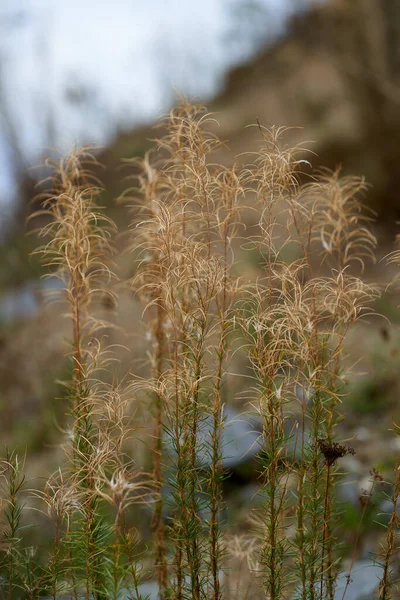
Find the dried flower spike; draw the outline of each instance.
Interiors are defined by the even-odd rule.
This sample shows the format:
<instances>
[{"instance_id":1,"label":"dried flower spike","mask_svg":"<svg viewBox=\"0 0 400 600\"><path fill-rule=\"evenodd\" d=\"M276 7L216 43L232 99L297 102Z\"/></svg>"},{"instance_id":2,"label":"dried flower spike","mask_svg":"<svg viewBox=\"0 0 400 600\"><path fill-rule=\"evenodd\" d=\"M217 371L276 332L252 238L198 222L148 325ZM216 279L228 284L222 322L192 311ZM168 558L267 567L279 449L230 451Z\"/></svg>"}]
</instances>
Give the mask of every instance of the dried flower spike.
<instances>
[{"instance_id":1,"label":"dried flower spike","mask_svg":"<svg viewBox=\"0 0 400 600\"><path fill-rule=\"evenodd\" d=\"M321 453L324 455L327 466L331 466L336 463L337 460L349 454L354 455L356 451L351 446L345 445L335 442L330 442L324 438L319 438L318 443Z\"/></svg>"}]
</instances>

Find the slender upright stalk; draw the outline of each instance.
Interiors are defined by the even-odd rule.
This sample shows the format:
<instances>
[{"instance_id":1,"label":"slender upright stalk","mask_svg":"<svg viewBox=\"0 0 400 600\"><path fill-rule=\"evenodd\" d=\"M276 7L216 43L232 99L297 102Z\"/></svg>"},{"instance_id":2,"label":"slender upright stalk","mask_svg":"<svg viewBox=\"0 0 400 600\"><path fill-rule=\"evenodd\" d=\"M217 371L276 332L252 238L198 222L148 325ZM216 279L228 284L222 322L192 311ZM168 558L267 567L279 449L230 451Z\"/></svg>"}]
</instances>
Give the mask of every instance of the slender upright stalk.
<instances>
[{"instance_id":1,"label":"slender upright stalk","mask_svg":"<svg viewBox=\"0 0 400 600\"><path fill-rule=\"evenodd\" d=\"M393 507L389 523L386 537L386 541L383 553L383 575L380 582L379 589L379 598L382 600L390 600L393 598L392 593L393 584L392 575L392 561L395 550L396 532L398 524L398 510L400 494L400 464L398 464L396 468L396 480L392 499Z\"/></svg>"},{"instance_id":2,"label":"slender upright stalk","mask_svg":"<svg viewBox=\"0 0 400 600\"><path fill-rule=\"evenodd\" d=\"M155 542L155 559L156 571L161 597L163 598L166 589L167 581L167 569L165 551L165 529L163 521L163 508L164 504L162 494L163 475L162 470L163 428L163 416L164 410L162 397L156 390L156 411L154 429L154 479L156 496L152 522ZM155 329L156 345L155 368L155 376L156 382L160 380L163 372L164 352L164 324L165 316L162 303L161 291L158 295L156 311L156 324Z\"/></svg>"}]
</instances>

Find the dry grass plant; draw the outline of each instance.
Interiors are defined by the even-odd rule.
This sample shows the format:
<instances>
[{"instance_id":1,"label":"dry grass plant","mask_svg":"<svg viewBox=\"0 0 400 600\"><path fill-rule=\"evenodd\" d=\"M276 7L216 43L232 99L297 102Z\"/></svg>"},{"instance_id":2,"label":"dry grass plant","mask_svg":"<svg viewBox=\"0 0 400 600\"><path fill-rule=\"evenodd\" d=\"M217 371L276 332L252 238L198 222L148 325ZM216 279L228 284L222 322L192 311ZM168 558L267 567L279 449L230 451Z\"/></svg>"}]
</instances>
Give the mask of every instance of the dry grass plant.
<instances>
[{"instance_id":1,"label":"dry grass plant","mask_svg":"<svg viewBox=\"0 0 400 600\"><path fill-rule=\"evenodd\" d=\"M152 498L152 544L150 552L160 596L163 600L248 598L254 582L242 584L228 568L237 563L257 577L261 596L271 599L333 600L342 555L336 529L340 515L333 499L338 480L337 465L353 449L336 438L345 379L342 369L343 343L351 326L370 311L378 291L361 278L365 260L373 260L376 241L369 228L371 218L362 205L363 180L323 171L309 176L305 185L302 170L309 167L302 148L285 148L282 129L267 129L259 124L260 147L228 168L213 162L213 154L220 146L213 117L203 108L182 102L161 124L165 133L145 157L128 161L134 170L133 182L122 198L133 207L133 220L129 236L135 275L128 283L141 303L149 347L149 379L132 375L131 381L114 382L111 352L101 332L110 325L98 316L99 300L108 296L115 305L111 259L115 227L98 204L102 186L90 173L96 161L90 148L75 149L65 158L47 165L54 169L38 215L47 220L38 236L50 239L39 251L50 271L61 279L71 327L72 380L66 386L71 428L64 437L66 461L38 495L54 524L53 544L45 564L24 565L20 491L24 483L16 453L9 454L3 466L5 520L2 563L3 595L10 599L20 595L85 598L143 598L139 579L147 556L137 554L141 543L130 523L131 507ZM262 506L252 518L252 533L231 536L224 526L223 457L224 406L229 402L230 358L235 351L247 365L246 400L262 423L259 446ZM153 429L148 441L153 473L142 474L126 451L126 441L137 433L127 416L144 392L149 398ZM399 483L393 497L394 513L389 525L380 598L391 598L389 565L393 556ZM260 276L253 282L241 274L234 255L237 249L261 256ZM246 228L242 224L249 209L257 215L257 223ZM173 488L169 498L164 492L167 484Z\"/></svg>"}]
</instances>

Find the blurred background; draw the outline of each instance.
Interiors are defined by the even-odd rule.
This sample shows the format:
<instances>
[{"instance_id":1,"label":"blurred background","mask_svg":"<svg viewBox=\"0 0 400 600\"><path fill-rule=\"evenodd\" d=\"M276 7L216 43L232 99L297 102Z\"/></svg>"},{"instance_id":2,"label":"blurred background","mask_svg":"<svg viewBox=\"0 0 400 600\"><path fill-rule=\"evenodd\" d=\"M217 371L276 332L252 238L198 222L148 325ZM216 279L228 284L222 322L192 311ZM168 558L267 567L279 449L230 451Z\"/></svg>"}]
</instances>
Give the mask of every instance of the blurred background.
<instances>
[{"instance_id":1,"label":"blurred background","mask_svg":"<svg viewBox=\"0 0 400 600\"><path fill-rule=\"evenodd\" d=\"M364 200L377 216L375 231L380 243L378 260L392 250L400 212L400 7L398 0L187 0L113 0L70 0L64 3L47 0L15 0L0 5L0 426L4 440L27 450L33 475L56 466L53 450L60 432L53 424L62 422L62 388L53 381L67 379L69 366L63 356L69 327L62 328L57 310L43 307L42 267L30 254L38 240L25 232L38 172L33 169L51 148L64 153L73 144L94 143L101 146L100 159L104 164L105 202L116 221L126 222L126 214L113 202L120 192L116 170L122 159L142 154L151 146L153 122L175 102L178 92L207 104L220 123L218 136L229 141L230 152L218 158L228 162L232 155L254 148L258 131L245 127L259 119L262 124L293 127L286 135L286 143L308 142L314 166L342 167L345 174L364 175L371 188ZM398 361L400 311L398 298L384 289L391 274L379 264L366 271L366 278L381 282L383 293L375 308L388 319L356 330L349 338L350 363L358 360L357 376L350 377L343 429L358 451L349 467L352 484L346 488L350 531L356 522L360 484L373 466L390 472L399 453L399 445L386 440L386 431L400 414L398 403L400 384ZM141 311L128 299L121 309L124 328L134 330ZM243 505L253 497L250 489Z\"/></svg>"},{"instance_id":2,"label":"blurred background","mask_svg":"<svg viewBox=\"0 0 400 600\"><path fill-rule=\"evenodd\" d=\"M16 201L19 171L35 162L47 146L66 151L74 143L90 142L109 145L120 132L126 132L141 124L151 122L175 101L177 92L208 101L223 90L229 70L253 57L258 51L284 34L290 16L305 9L307 3L302 0L206 0L202 2L184 2L177 0L156 0L149 5L139 0L69 2L56 5L49 0L18 0L14 2L3 2L0 11L1 40L0 45L0 74L1 142L0 191L2 206Z\"/></svg>"}]
</instances>

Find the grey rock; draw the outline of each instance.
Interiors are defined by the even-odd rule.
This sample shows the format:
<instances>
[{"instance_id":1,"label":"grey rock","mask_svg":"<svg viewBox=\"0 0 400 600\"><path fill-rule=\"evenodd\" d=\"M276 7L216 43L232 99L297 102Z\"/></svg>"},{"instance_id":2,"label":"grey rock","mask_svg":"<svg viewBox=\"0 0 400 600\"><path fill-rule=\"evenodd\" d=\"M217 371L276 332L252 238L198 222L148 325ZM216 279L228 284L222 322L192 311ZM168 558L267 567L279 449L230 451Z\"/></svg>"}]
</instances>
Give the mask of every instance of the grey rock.
<instances>
[{"instance_id":1,"label":"grey rock","mask_svg":"<svg viewBox=\"0 0 400 600\"><path fill-rule=\"evenodd\" d=\"M225 419L224 426L222 430L222 464L223 468L231 469L253 458L260 450L260 434L255 428L254 423L248 415L240 415L230 408L226 408L224 412ZM199 439L200 444L197 458L200 464L210 467L212 463L209 453L205 449L205 445L201 443L211 440L212 430L212 420L211 418L205 423L205 427L201 429Z\"/></svg>"},{"instance_id":2,"label":"grey rock","mask_svg":"<svg viewBox=\"0 0 400 600\"><path fill-rule=\"evenodd\" d=\"M141 584L139 587L139 591L140 595L143 599L144 600L159 600L160 596L159 595L158 589L158 585L156 581L152 581Z\"/></svg>"},{"instance_id":3,"label":"grey rock","mask_svg":"<svg viewBox=\"0 0 400 600\"><path fill-rule=\"evenodd\" d=\"M139 587L139 593L142 599L143 600L159 600L160 597L158 589L158 583L155 581L151 581L143 583ZM128 598L136 598L136 595L127 593L122 595L121 600L128 600ZM221 570L219 573L219 579L222 584L224 575ZM185 580L188 585L190 582L190 578L186 576Z\"/></svg>"},{"instance_id":4,"label":"grey rock","mask_svg":"<svg viewBox=\"0 0 400 600\"><path fill-rule=\"evenodd\" d=\"M39 312L41 304L41 300L47 297L54 297L60 295L60 291L64 286L59 278L52 276L53 277L44 278L39 281L29 282L17 289L8 291L0 297L0 317L9 321L14 321L21 318L28 318L32 317Z\"/></svg>"},{"instance_id":5,"label":"grey rock","mask_svg":"<svg viewBox=\"0 0 400 600\"><path fill-rule=\"evenodd\" d=\"M237 469L236 473L251 471L253 467L252 462L260 451L260 433L257 429L257 421L247 414L239 414L231 408L225 406L224 413L224 424L222 428L221 441L222 467L227 471L233 472ZM211 415L207 415L199 425L197 439L196 459L198 467L209 470L212 464L212 447L213 419ZM165 442L165 451L164 456L168 454L166 474L169 482L162 486L161 494L164 499L163 512L164 519L169 516L174 502L173 497L174 491L173 482L176 476L176 454L173 440L169 435ZM207 512L209 508L206 502L202 502L202 495L198 494L198 498L201 506L200 515L206 520L209 516Z\"/></svg>"},{"instance_id":6,"label":"grey rock","mask_svg":"<svg viewBox=\"0 0 400 600\"><path fill-rule=\"evenodd\" d=\"M348 578L348 572L344 571L338 577L335 592L334 600L342 600L345 590L345 600L373 600L377 591L379 586L379 582L383 572L382 568L378 565L372 563L371 560L359 560L354 563L350 576L350 581L346 589ZM292 600L296 600L302 595L298 589Z\"/></svg>"},{"instance_id":7,"label":"grey rock","mask_svg":"<svg viewBox=\"0 0 400 600\"><path fill-rule=\"evenodd\" d=\"M381 512L385 514L391 515L393 510L393 503L389 499L385 499L380 503L379 508L380 512ZM396 507L396 511L399 515L400 511L400 507L398 504Z\"/></svg>"},{"instance_id":8,"label":"grey rock","mask_svg":"<svg viewBox=\"0 0 400 600\"><path fill-rule=\"evenodd\" d=\"M379 585L379 581L382 576L382 568L378 565L374 564L367 560L361 560L354 563L350 578L350 582L347 588L345 596L345 600L372 600ZM346 587L347 579L347 572L340 574L337 581L337 585L335 593L335 600L342 600L343 593Z\"/></svg>"},{"instance_id":9,"label":"grey rock","mask_svg":"<svg viewBox=\"0 0 400 600\"><path fill-rule=\"evenodd\" d=\"M138 586L138 589L141 600L159 600L160 598L158 590L158 585L156 581L150 581L142 584ZM136 599L137 597L136 592L132 589L127 588L120 590L119 595L120 600ZM71 596L60 596L57 600L71 600ZM52 597L42 597L41 600L52 600ZM84 597L83 597L78 600L84 600Z\"/></svg>"},{"instance_id":10,"label":"grey rock","mask_svg":"<svg viewBox=\"0 0 400 600\"><path fill-rule=\"evenodd\" d=\"M361 462L353 455L347 455L341 459L340 463L341 471L351 474L355 476L359 479L365 471L365 468Z\"/></svg>"},{"instance_id":11,"label":"grey rock","mask_svg":"<svg viewBox=\"0 0 400 600\"><path fill-rule=\"evenodd\" d=\"M32 289L27 286L20 289L6 293L0 299L0 316L4 319L11 321L21 317L24 318L29 317L36 313L38 309L38 301Z\"/></svg>"},{"instance_id":12,"label":"grey rock","mask_svg":"<svg viewBox=\"0 0 400 600\"><path fill-rule=\"evenodd\" d=\"M257 429L256 421L246 414L239 414L230 407L225 407L224 412L224 424L222 428L221 443L222 465L224 469L233 469L238 466L251 460L258 454L261 448L260 443L260 433ZM198 465L204 468L209 468L212 464L211 444L213 429L213 419L211 415L207 415L200 424L198 429L196 457ZM171 451L173 445L171 439L167 442Z\"/></svg>"},{"instance_id":13,"label":"grey rock","mask_svg":"<svg viewBox=\"0 0 400 600\"><path fill-rule=\"evenodd\" d=\"M367 427L361 426L356 428L353 432L354 437L359 441L363 442L367 442L371 440L371 432Z\"/></svg>"},{"instance_id":14,"label":"grey rock","mask_svg":"<svg viewBox=\"0 0 400 600\"><path fill-rule=\"evenodd\" d=\"M361 480L354 474L349 473L344 476L339 483L337 487L337 492L339 500L343 502L349 503L355 506L360 507L360 496L361 492L360 483Z\"/></svg>"},{"instance_id":15,"label":"grey rock","mask_svg":"<svg viewBox=\"0 0 400 600\"><path fill-rule=\"evenodd\" d=\"M387 494L390 493L390 486L382 482L377 482L373 483L373 479L369 473L360 474L360 472L349 473L343 476L337 487L338 500L345 502L350 503L357 507L361 507L361 497L370 498L369 502L371 507L375 506L378 513L391 511L391 504L387 499Z\"/></svg>"},{"instance_id":16,"label":"grey rock","mask_svg":"<svg viewBox=\"0 0 400 600\"><path fill-rule=\"evenodd\" d=\"M385 498L379 504L376 521L381 524L387 526L391 518L393 509L393 503L389 499ZM397 517L400 517L400 505L397 503L396 509Z\"/></svg>"}]
</instances>

